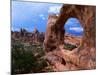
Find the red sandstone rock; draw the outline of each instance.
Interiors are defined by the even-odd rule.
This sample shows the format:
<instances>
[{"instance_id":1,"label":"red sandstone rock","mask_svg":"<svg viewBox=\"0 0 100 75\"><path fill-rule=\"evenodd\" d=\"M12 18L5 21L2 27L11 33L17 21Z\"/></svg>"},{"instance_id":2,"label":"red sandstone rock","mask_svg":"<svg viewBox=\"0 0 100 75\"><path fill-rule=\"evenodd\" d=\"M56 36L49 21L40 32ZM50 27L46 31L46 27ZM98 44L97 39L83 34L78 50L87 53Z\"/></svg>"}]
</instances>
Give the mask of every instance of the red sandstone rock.
<instances>
[{"instance_id":1,"label":"red sandstone rock","mask_svg":"<svg viewBox=\"0 0 100 75\"><path fill-rule=\"evenodd\" d=\"M23 29L22 29L19 31L13 31L15 32L12 31L11 35L12 39L13 39L17 40L15 39L20 40L24 42L26 42L30 43L28 42L35 43L33 42L39 43L43 43L44 39L44 35L45 35L42 31L41 33L35 28L33 32L28 32L27 30Z\"/></svg>"},{"instance_id":2,"label":"red sandstone rock","mask_svg":"<svg viewBox=\"0 0 100 75\"><path fill-rule=\"evenodd\" d=\"M47 27L45 38L44 42L45 46L45 50L48 50L46 49L50 50L58 48L59 46L60 45L64 43L64 32L65 34L64 26L65 22L66 24L67 19L71 17L75 17L78 18L84 29L83 41L82 42L80 46L81 47L80 49L85 47L88 46L89 48L94 47L95 47L95 28L96 30L95 26L96 28L95 24L96 26L95 21L95 16L96 18L95 13L96 15L95 10L95 6L86 6L76 5L72 5L64 4L62 8L61 9L60 15L59 15L57 19L56 14L54 17L54 15L50 17L49 16Z\"/></svg>"},{"instance_id":3,"label":"red sandstone rock","mask_svg":"<svg viewBox=\"0 0 100 75\"><path fill-rule=\"evenodd\" d=\"M95 53L96 55L95 46L95 36L96 32L95 34L96 27L95 24L96 26L95 20L96 16L94 15L96 14L95 10L95 6L89 6L85 5L87 6L75 5L70 5L64 4L62 8L61 9L60 15L58 17L55 15L51 16L51 17L49 16L48 20L47 29L46 31L44 43L45 51L52 51L50 52L55 54L58 55L59 58L63 58L66 62L67 68L67 70L71 70L84 69L94 69L96 66L96 58ZM64 51L64 48L63 51L61 46L60 48L61 44L63 47L65 37L64 36L65 32L64 27L65 23L70 17L74 17L79 19L80 23L81 23L84 30L84 34L81 41L79 39L79 47L78 47L76 51L76 49L71 51ZM75 43L75 42L74 38L69 38L69 39ZM53 49L54 50L59 50L54 53ZM55 64L52 65L55 66L56 62ZM68 41L67 38L66 41Z\"/></svg>"}]
</instances>

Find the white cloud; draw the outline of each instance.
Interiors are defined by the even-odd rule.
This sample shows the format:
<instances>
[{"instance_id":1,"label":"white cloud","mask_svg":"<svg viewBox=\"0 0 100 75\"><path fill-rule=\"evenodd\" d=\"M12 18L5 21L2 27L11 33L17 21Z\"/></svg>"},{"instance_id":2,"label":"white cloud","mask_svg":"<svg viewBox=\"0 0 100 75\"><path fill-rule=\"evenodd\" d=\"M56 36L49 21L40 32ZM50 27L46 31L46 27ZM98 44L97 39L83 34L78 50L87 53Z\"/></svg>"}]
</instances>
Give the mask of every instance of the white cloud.
<instances>
[{"instance_id":1,"label":"white cloud","mask_svg":"<svg viewBox=\"0 0 100 75\"><path fill-rule=\"evenodd\" d=\"M51 13L57 14L60 13L60 10L62 6L53 6L49 7L49 8L48 12Z\"/></svg>"},{"instance_id":2,"label":"white cloud","mask_svg":"<svg viewBox=\"0 0 100 75\"><path fill-rule=\"evenodd\" d=\"M44 15L42 14L40 14L39 17L43 19L41 20L45 20L46 19Z\"/></svg>"},{"instance_id":3,"label":"white cloud","mask_svg":"<svg viewBox=\"0 0 100 75\"><path fill-rule=\"evenodd\" d=\"M44 17L44 15L42 14L38 15L41 17Z\"/></svg>"},{"instance_id":4,"label":"white cloud","mask_svg":"<svg viewBox=\"0 0 100 75\"><path fill-rule=\"evenodd\" d=\"M79 27L72 27L68 29L71 30L72 30L76 32L80 32L83 31L83 28Z\"/></svg>"}]
</instances>

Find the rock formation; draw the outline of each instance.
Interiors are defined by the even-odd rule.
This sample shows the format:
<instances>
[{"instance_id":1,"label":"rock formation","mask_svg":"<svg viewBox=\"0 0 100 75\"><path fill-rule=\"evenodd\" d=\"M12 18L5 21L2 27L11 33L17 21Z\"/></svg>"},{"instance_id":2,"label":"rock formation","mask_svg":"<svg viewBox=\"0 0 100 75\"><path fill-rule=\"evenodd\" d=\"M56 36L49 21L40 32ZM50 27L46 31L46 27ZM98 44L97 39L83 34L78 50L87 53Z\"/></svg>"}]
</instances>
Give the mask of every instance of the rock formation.
<instances>
[{"instance_id":1,"label":"rock formation","mask_svg":"<svg viewBox=\"0 0 100 75\"><path fill-rule=\"evenodd\" d=\"M50 51L56 49L57 47L57 42L58 40L56 36L54 25L55 24L57 19L58 19L58 16L55 14L50 14L48 18L47 26L45 35L44 46L46 51Z\"/></svg>"},{"instance_id":2,"label":"rock formation","mask_svg":"<svg viewBox=\"0 0 100 75\"><path fill-rule=\"evenodd\" d=\"M45 36L44 32L42 32L40 33L35 27L33 32L29 32L26 30L21 28L20 31L12 31L11 34L12 39L19 40L25 42L32 43L36 42L34 43L43 43L44 39L44 34Z\"/></svg>"},{"instance_id":3,"label":"rock formation","mask_svg":"<svg viewBox=\"0 0 100 75\"><path fill-rule=\"evenodd\" d=\"M91 69L95 69L96 67L96 47L95 49L96 45L96 22L95 24L96 16L96 8L95 6L81 5L74 5L64 4L61 9L60 12L59 16L53 15L49 15L47 26L47 30L46 30L44 43L45 51L47 51L46 57L45 58L51 65L55 66L56 70L57 71L74 70L78 70ZM72 51L65 50L60 46L64 44L64 36L65 32L64 27L66 21L70 18L73 17L79 19L80 22L84 30L82 40L80 43L79 47L75 49ZM62 61L62 60L63 58L66 63L63 66ZM53 61L51 60L52 58L53 60ZM58 57L59 59L57 59ZM60 59L60 61L58 60Z\"/></svg>"},{"instance_id":4,"label":"rock formation","mask_svg":"<svg viewBox=\"0 0 100 75\"><path fill-rule=\"evenodd\" d=\"M65 32L64 27L65 23L68 19L69 18L74 17L79 19L80 23L81 23L84 30L83 40L80 46L80 49L85 47L92 48L90 47L95 47L95 37L96 31L95 33L96 28L95 17L96 13L95 12L95 6L90 6L84 5L86 6L78 5L72 5L64 4L62 8L61 7L60 15L58 16L54 15L50 15L48 19L47 28L45 36L44 44L45 46L45 50L53 50L58 48L59 46L60 45L64 43L64 34Z\"/></svg>"},{"instance_id":5,"label":"rock formation","mask_svg":"<svg viewBox=\"0 0 100 75\"><path fill-rule=\"evenodd\" d=\"M40 41L39 36L39 32L35 27L33 33L33 38L34 42L39 42Z\"/></svg>"}]
</instances>

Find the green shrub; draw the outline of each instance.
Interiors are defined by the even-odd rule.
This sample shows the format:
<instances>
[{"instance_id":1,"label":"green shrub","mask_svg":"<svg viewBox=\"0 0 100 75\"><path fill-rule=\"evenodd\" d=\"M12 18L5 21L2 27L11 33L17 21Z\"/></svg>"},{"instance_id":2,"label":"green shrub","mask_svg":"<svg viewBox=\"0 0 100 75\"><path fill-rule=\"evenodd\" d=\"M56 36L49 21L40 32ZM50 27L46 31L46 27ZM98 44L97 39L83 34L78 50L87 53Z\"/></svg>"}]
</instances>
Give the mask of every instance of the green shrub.
<instances>
[{"instance_id":1,"label":"green shrub","mask_svg":"<svg viewBox=\"0 0 100 75\"><path fill-rule=\"evenodd\" d=\"M35 45L35 46L32 44L26 44L21 42L17 40L15 41L13 41L11 45L12 52L11 50L12 58L12 64L11 62L12 68L11 67L12 71L12 74L26 73L35 72L41 72L43 68L47 66L47 64L45 60L40 58L44 55L44 51L42 45ZM38 53L38 54L36 57L35 54Z\"/></svg>"},{"instance_id":2,"label":"green shrub","mask_svg":"<svg viewBox=\"0 0 100 75\"><path fill-rule=\"evenodd\" d=\"M73 50L75 48L77 48L76 45L74 45L67 43L68 44L64 44L64 49L72 51L70 50Z\"/></svg>"}]
</instances>

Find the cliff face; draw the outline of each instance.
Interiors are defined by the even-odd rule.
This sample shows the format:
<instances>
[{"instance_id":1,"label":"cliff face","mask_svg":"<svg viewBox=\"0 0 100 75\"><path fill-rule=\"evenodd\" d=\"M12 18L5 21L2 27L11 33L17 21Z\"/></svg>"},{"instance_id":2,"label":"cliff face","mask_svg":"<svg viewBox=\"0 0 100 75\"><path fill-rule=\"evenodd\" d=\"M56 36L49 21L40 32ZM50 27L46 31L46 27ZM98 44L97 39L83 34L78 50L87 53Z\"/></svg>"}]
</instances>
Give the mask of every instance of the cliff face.
<instances>
[{"instance_id":1,"label":"cliff face","mask_svg":"<svg viewBox=\"0 0 100 75\"><path fill-rule=\"evenodd\" d=\"M88 6L74 5L70 5L64 4L62 8L61 9L60 14L59 16L53 15L54 16L49 16L48 21L46 33L44 42L45 48L46 50L53 49L51 48L56 49L60 46L58 45L60 45L64 43L64 36L65 32L64 27L65 23L69 18L74 17L78 19L79 19L80 23L81 23L84 30L84 34L82 44L81 42L80 48L89 47L89 48L94 47L95 47L95 39L96 35L95 37L96 32L95 31L96 29L95 16L96 18L95 14L96 16L95 10L95 6Z\"/></svg>"}]
</instances>

